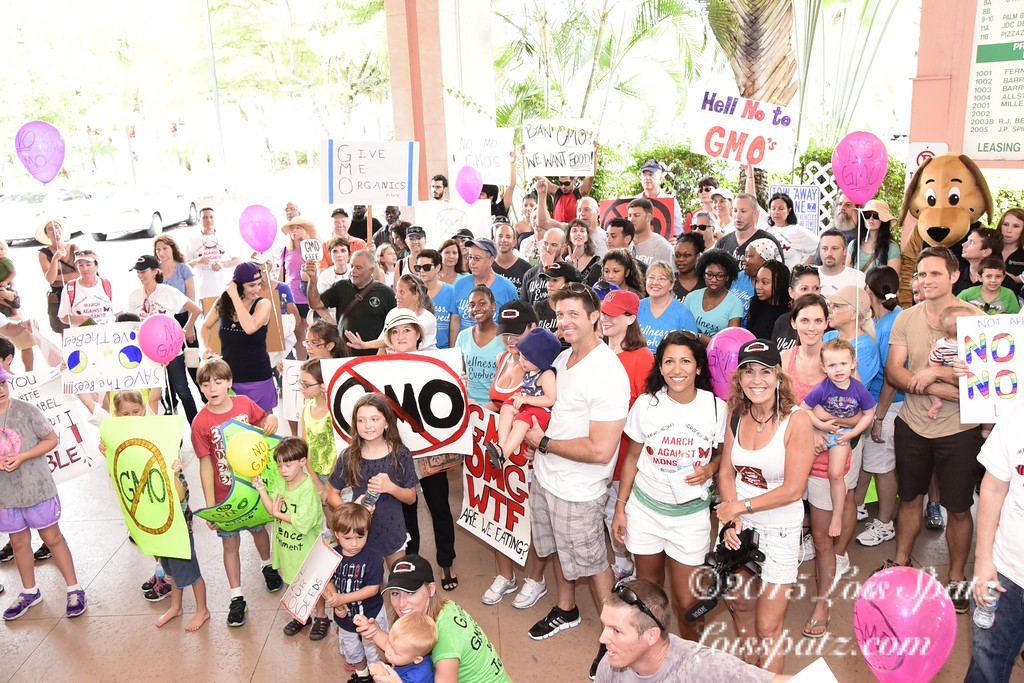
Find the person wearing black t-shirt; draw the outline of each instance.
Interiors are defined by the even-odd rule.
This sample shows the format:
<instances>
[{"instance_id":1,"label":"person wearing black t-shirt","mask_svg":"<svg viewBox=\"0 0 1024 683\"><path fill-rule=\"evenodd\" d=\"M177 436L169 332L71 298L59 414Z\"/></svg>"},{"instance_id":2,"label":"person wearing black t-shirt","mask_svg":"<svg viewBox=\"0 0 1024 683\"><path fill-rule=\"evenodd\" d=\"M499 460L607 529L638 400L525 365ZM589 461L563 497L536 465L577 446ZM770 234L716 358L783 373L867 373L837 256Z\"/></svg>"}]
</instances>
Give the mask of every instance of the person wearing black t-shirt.
<instances>
[{"instance_id":1,"label":"person wearing black t-shirt","mask_svg":"<svg viewBox=\"0 0 1024 683\"><path fill-rule=\"evenodd\" d=\"M316 286L318 263L306 263L306 270L309 281L307 294L310 308L316 311L323 317L336 320L343 339L348 331L357 334L364 340L375 340L379 338L388 312L398 306L392 288L374 280L374 269L373 256L367 251L359 251L352 255L350 263L350 279L337 281L321 295ZM353 349L346 345L347 355L372 355L377 353L377 349ZM330 307L334 309L333 315L328 311Z\"/></svg>"},{"instance_id":2,"label":"person wearing black t-shirt","mask_svg":"<svg viewBox=\"0 0 1024 683\"><path fill-rule=\"evenodd\" d=\"M364 205L354 205L349 228L349 234L359 238L368 243L370 241L372 234L377 232L384 225L376 218L372 218L372 233L367 231L367 207Z\"/></svg>"},{"instance_id":3,"label":"person wearing black t-shirt","mask_svg":"<svg viewBox=\"0 0 1024 683\"><path fill-rule=\"evenodd\" d=\"M496 223L494 227L494 237L498 250L498 254L492 267L494 272L510 280L516 288L517 293L521 293L525 275L532 267L529 262L517 256L514 250L516 243L516 235L514 227L507 223Z\"/></svg>"}]
</instances>

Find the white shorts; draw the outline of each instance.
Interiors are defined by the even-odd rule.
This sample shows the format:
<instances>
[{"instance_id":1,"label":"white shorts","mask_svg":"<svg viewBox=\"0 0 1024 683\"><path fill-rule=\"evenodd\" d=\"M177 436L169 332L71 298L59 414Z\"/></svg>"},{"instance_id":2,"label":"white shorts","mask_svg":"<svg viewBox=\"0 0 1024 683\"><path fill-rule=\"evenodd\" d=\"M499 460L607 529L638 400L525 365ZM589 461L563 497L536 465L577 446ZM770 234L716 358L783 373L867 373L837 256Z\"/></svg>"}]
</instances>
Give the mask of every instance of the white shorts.
<instances>
[{"instance_id":1,"label":"white shorts","mask_svg":"<svg viewBox=\"0 0 1024 683\"><path fill-rule=\"evenodd\" d=\"M337 629L339 636L339 649L340 653L349 665L356 665L364 661L368 663L376 663L380 661L376 647L371 640L365 640L357 633L347 631L339 627ZM390 628L387 621L386 609L382 607L379 614L374 618L379 629L385 632L389 632Z\"/></svg>"},{"instance_id":2,"label":"white shorts","mask_svg":"<svg viewBox=\"0 0 1024 683\"><path fill-rule=\"evenodd\" d=\"M650 509L631 496L625 507L626 521L626 549L635 555L654 555L662 552L678 563L693 567L702 565L710 548L711 519L709 511L705 509L690 515L675 517L663 515Z\"/></svg>"},{"instance_id":3,"label":"white shorts","mask_svg":"<svg viewBox=\"0 0 1024 683\"><path fill-rule=\"evenodd\" d=\"M876 443L868 436L865 442L863 456L863 472L874 474L884 474L895 470L894 425L895 418L903 407L903 401L892 404L882 420L881 427L881 436L883 443Z\"/></svg>"},{"instance_id":4,"label":"white shorts","mask_svg":"<svg viewBox=\"0 0 1024 683\"><path fill-rule=\"evenodd\" d=\"M766 558L762 565L761 581L768 583L782 585L793 584L797 582L799 565L798 559L800 546L802 539L802 529L800 525L789 527L764 527L756 525L745 525L753 528L759 533L759 549L765 554Z\"/></svg>"},{"instance_id":5,"label":"white shorts","mask_svg":"<svg viewBox=\"0 0 1024 683\"><path fill-rule=\"evenodd\" d=\"M812 476L808 476L806 494L806 500L813 506L821 510L832 511L832 504L829 480L823 477ZM866 439L862 437L851 453L850 467L844 478L847 491L855 489L858 483L864 447Z\"/></svg>"}]
</instances>

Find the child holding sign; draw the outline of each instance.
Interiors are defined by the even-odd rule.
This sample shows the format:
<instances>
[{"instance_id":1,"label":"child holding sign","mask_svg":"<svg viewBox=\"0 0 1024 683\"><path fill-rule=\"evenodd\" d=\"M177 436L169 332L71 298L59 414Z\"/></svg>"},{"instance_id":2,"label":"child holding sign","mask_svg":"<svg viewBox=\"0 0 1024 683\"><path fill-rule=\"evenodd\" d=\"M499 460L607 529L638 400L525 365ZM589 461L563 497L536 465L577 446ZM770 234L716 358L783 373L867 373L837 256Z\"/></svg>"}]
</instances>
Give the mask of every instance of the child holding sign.
<instances>
[{"instance_id":1,"label":"child holding sign","mask_svg":"<svg viewBox=\"0 0 1024 683\"><path fill-rule=\"evenodd\" d=\"M320 483L326 483L333 468L337 456L333 437L333 428L319 359L310 359L302 365L299 378L300 390L306 402L300 415L300 437L308 444L310 468L319 479Z\"/></svg>"},{"instance_id":2,"label":"child holding sign","mask_svg":"<svg viewBox=\"0 0 1024 683\"><path fill-rule=\"evenodd\" d=\"M211 616L206 603L206 584L202 577L195 546L192 529L192 512L189 506L189 490L187 482L182 472L181 460L177 458L171 467L176 475L175 484L188 530L191 553L191 559L161 558L160 563L172 589L170 607L155 623L158 628L175 618L183 614L182 605L184 588L191 586L196 602L196 615L186 626L185 631L192 632L199 630Z\"/></svg>"},{"instance_id":3,"label":"child holding sign","mask_svg":"<svg viewBox=\"0 0 1024 683\"><path fill-rule=\"evenodd\" d=\"M200 465L200 475L206 507L213 507L225 501L231 490L233 479L219 427L228 421L233 419L260 427L267 434L275 434L278 425L276 417L265 412L245 396L231 396L232 376L231 368L222 358L211 358L198 369L197 378L207 403L192 423L192 444ZM224 564L231 594L227 622L228 626L235 627L245 625L247 608L241 586L240 531L224 531L209 521L207 526L221 538L224 548ZM271 566L270 538L265 527L250 530L261 559L263 575L268 593L281 590L283 583L279 572Z\"/></svg>"},{"instance_id":4,"label":"child holding sign","mask_svg":"<svg viewBox=\"0 0 1024 683\"><path fill-rule=\"evenodd\" d=\"M274 480L269 491L265 487L262 477L257 476L252 479L253 486L258 491L263 505L275 519L274 569L281 571L281 577L286 584L291 584L323 527L323 513L321 501L307 468L308 452L306 443L296 437L286 437L275 449L274 458L281 476ZM306 625L293 618L283 629L286 636L296 635ZM323 621L322 628L326 636L326 614L321 619L313 621Z\"/></svg>"}]
</instances>

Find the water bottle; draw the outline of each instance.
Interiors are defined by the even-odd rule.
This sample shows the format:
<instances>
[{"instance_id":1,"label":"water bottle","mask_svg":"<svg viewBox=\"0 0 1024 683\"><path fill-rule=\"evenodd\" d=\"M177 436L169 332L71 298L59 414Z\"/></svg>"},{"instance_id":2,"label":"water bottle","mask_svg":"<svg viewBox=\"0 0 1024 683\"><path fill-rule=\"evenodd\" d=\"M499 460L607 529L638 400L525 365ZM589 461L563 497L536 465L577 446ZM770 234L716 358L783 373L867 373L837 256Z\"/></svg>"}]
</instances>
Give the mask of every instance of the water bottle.
<instances>
[{"instance_id":1,"label":"water bottle","mask_svg":"<svg viewBox=\"0 0 1024 683\"><path fill-rule=\"evenodd\" d=\"M976 626L981 629L987 629L991 628L994 622L996 608L999 598L999 593L996 581L989 581L987 584L989 605L985 606L977 603L973 617L973 621Z\"/></svg>"},{"instance_id":2,"label":"water bottle","mask_svg":"<svg viewBox=\"0 0 1024 683\"><path fill-rule=\"evenodd\" d=\"M362 500L362 505L371 511L373 511L378 501L380 496L380 492L375 492L367 491Z\"/></svg>"}]
</instances>

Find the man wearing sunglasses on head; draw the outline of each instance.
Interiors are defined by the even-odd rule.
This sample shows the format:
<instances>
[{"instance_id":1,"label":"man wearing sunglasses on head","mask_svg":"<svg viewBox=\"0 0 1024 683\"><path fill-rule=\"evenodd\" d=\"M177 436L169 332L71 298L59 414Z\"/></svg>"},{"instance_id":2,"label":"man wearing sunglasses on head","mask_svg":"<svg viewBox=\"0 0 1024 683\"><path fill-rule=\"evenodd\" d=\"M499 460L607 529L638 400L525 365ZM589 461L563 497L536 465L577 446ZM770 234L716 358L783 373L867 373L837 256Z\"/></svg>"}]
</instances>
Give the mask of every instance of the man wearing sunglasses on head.
<instances>
[{"instance_id":1,"label":"man wearing sunglasses on head","mask_svg":"<svg viewBox=\"0 0 1024 683\"><path fill-rule=\"evenodd\" d=\"M663 683L679 681L694 683L718 683L726 680L735 683L776 683L789 680L789 676L773 674L748 664L733 655L679 637L669 632L671 613L667 596L662 588L648 580L635 580L619 584L605 600L601 613L602 631L600 640L607 653L597 667L595 680L601 683Z\"/></svg>"}]
</instances>

